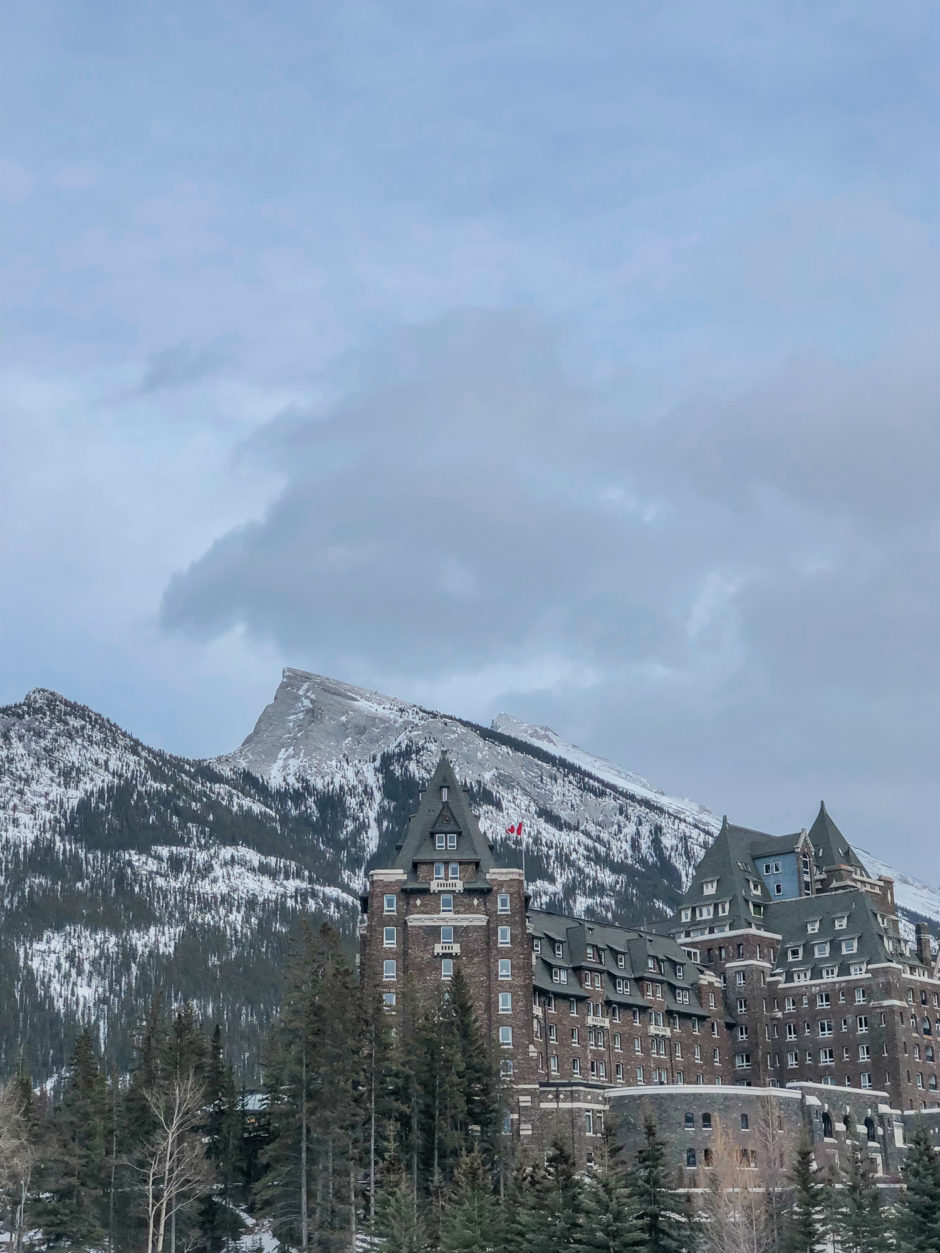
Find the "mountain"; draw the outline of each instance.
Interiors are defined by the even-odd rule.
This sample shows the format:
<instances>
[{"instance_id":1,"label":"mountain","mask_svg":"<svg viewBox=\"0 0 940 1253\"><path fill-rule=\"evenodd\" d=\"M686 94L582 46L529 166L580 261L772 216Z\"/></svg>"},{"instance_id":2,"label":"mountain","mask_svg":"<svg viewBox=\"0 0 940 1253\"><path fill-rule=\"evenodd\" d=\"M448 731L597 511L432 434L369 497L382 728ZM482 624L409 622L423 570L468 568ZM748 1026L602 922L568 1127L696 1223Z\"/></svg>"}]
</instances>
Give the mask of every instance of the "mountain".
<instances>
[{"instance_id":1,"label":"mountain","mask_svg":"<svg viewBox=\"0 0 940 1253\"><path fill-rule=\"evenodd\" d=\"M290 933L300 917L328 918L353 940L364 871L390 854L443 748L469 786L472 803L501 856L519 862L523 851L504 829L522 820L527 874L536 904L626 922L651 921L669 912L719 823L700 805L663 795L641 779L560 739L553 731L501 715L489 727L290 668L253 730L238 750L211 761L192 761L148 747L104 717L53 692L38 690L0 712L0 886L3 908L0 954L0 1070L9 1070L19 1040L37 1076L61 1069L80 1024L95 1022L114 1065L128 1064L138 1008L160 991L169 1001L192 1000L201 1015L224 1022L232 1050L248 1076L273 1009ZM899 902L917 898L914 912L940 918L940 896L898 880Z\"/></svg>"}]
</instances>

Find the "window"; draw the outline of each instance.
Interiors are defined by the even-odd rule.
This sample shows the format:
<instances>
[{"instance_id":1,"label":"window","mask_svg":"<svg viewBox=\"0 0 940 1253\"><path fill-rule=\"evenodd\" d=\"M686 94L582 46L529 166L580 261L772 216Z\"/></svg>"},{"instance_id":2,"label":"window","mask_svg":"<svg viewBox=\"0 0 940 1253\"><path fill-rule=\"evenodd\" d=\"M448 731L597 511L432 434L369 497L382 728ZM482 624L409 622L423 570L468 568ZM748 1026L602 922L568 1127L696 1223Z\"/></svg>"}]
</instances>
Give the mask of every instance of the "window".
<instances>
[{"instance_id":1,"label":"window","mask_svg":"<svg viewBox=\"0 0 940 1253\"><path fill-rule=\"evenodd\" d=\"M782 883L778 882L774 884L774 893L779 896L783 895L783 887Z\"/></svg>"},{"instance_id":2,"label":"window","mask_svg":"<svg viewBox=\"0 0 940 1253\"><path fill-rule=\"evenodd\" d=\"M618 969L625 969L625 958L624 954L617 954L617 965Z\"/></svg>"},{"instance_id":3,"label":"window","mask_svg":"<svg viewBox=\"0 0 940 1253\"><path fill-rule=\"evenodd\" d=\"M614 1051L622 1051L622 1037L620 1032L613 1032L613 1045Z\"/></svg>"},{"instance_id":4,"label":"window","mask_svg":"<svg viewBox=\"0 0 940 1253\"><path fill-rule=\"evenodd\" d=\"M550 1073L557 1075L559 1071L559 1060L557 1054L552 1054L549 1058L549 1067Z\"/></svg>"},{"instance_id":5,"label":"window","mask_svg":"<svg viewBox=\"0 0 940 1253\"><path fill-rule=\"evenodd\" d=\"M383 909L385 914L395 914L397 911L397 897L393 894L384 894L383 901Z\"/></svg>"},{"instance_id":6,"label":"window","mask_svg":"<svg viewBox=\"0 0 940 1253\"><path fill-rule=\"evenodd\" d=\"M820 925L820 919L815 919L807 922L807 932L810 934L818 933Z\"/></svg>"},{"instance_id":7,"label":"window","mask_svg":"<svg viewBox=\"0 0 940 1253\"><path fill-rule=\"evenodd\" d=\"M572 1059L572 1074L577 1077L581 1075L581 1062L579 1058L576 1057Z\"/></svg>"},{"instance_id":8,"label":"window","mask_svg":"<svg viewBox=\"0 0 940 1253\"><path fill-rule=\"evenodd\" d=\"M447 801L448 797L448 787L445 785L440 788L442 802Z\"/></svg>"},{"instance_id":9,"label":"window","mask_svg":"<svg viewBox=\"0 0 940 1253\"><path fill-rule=\"evenodd\" d=\"M395 947L397 940L397 934L395 926L388 926L384 928L383 939L383 947Z\"/></svg>"},{"instance_id":10,"label":"window","mask_svg":"<svg viewBox=\"0 0 940 1253\"><path fill-rule=\"evenodd\" d=\"M440 929L440 939L441 943L454 943L454 928L450 925L442 925Z\"/></svg>"},{"instance_id":11,"label":"window","mask_svg":"<svg viewBox=\"0 0 940 1253\"><path fill-rule=\"evenodd\" d=\"M383 1007L387 1010L395 1009L396 1004L396 992L385 992L383 995Z\"/></svg>"},{"instance_id":12,"label":"window","mask_svg":"<svg viewBox=\"0 0 940 1253\"><path fill-rule=\"evenodd\" d=\"M499 1042L501 1046L508 1047L512 1045L513 1039L512 1032L513 1030L511 1026L501 1026L499 1029Z\"/></svg>"},{"instance_id":13,"label":"window","mask_svg":"<svg viewBox=\"0 0 940 1253\"><path fill-rule=\"evenodd\" d=\"M383 978L386 980L395 980L397 976L397 968L395 959L386 959L383 963Z\"/></svg>"},{"instance_id":14,"label":"window","mask_svg":"<svg viewBox=\"0 0 940 1253\"><path fill-rule=\"evenodd\" d=\"M594 1135L594 1116L592 1110L585 1110L585 1131L587 1135Z\"/></svg>"},{"instance_id":15,"label":"window","mask_svg":"<svg viewBox=\"0 0 940 1253\"><path fill-rule=\"evenodd\" d=\"M498 961L498 978L502 980L511 978L511 959L505 958L500 958Z\"/></svg>"},{"instance_id":16,"label":"window","mask_svg":"<svg viewBox=\"0 0 940 1253\"><path fill-rule=\"evenodd\" d=\"M446 877L445 868L445 862L434 862L434 879L442 880Z\"/></svg>"},{"instance_id":17,"label":"window","mask_svg":"<svg viewBox=\"0 0 940 1253\"><path fill-rule=\"evenodd\" d=\"M624 1069L623 1064L618 1062L615 1066L615 1073L616 1081L622 1083L624 1078Z\"/></svg>"},{"instance_id":18,"label":"window","mask_svg":"<svg viewBox=\"0 0 940 1253\"><path fill-rule=\"evenodd\" d=\"M802 945L797 946L789 946L787 949L787 961L799 961L802 957Z\"/></svg>"},{"instance_id":19,"label":"window","mask_svg":"<svg viewBox=\"0 0 940 1253\"><path fill-rule=\"evenodd\" d=\"M837 916L834 920L835 929L844 929L847 927L848 917L843 915L844 916Z\"/></svg>"},{"instance_id":20,"label":"window","mask_svg":"<svg viewBox=\"0 0 940 1253\"><path fill-rule=\"evenodd\" d=\"M443 958L441 966L441 977L446 980L453 978L453 959L449 958Z\"/></svg>"},{"instance_id":21,"label":"window","mask_svg":"<svg viewBox=\"0 0 940 1253\"><path fill-rule=\"evenodd\" d=\"M824 966L821 970L821 977L825 979L835 979L838 975L838 968L834 966Z\"/></svg>"},{"instance_id":22,"label":"window","mask_svg":"<svg viewBox=\"0 0 940 1253\"><path fill-rule=\"evenodd\" d=\"M460 866L458 862L451 862L449 865L449 878L452 880L459 880L460 876Z\"/></svg>"},{"instance_id":23,"label":"window","mask_svg":"<svg viewBox=\"0 0 940 1253\"><path fill-rule=\"evenodd\" d=\"M703 894L707 895L716 893L717 887L717 878L703 881L702 888Z\"/></svg>"},{"instance_id":24,"label":"window","mask_svg":"<svg viewBox=\"0 0 940 1253\"><path fill-rule=\"evenodd\" d=\"M827 957L829 954L829 941L814 942L813 951L815 957Z\"/></svg>"},{"instance_id":25,"label":"window","mask_svg":"<svg viewBox=\"0 0 940 1253\"><path fill-rule=\"evenodd\" d=\"M512 1009L512 994L507 992L500 992L498 996L498 1011L500 1014L507 1013L511 1013Z\"/></svg>"},{"instance_id":26,"label":"window","mask_svg":"<svg viewBox=\"0 0 940 1253\"><path fill-rule=\"evenodd\" d=\"M818 1033L820 1037L831 1037L833 1033L833 1024L831 1020L820 1020L818 1023Z\"/></svg>"},{"instance_id":27,"label":"window","mask_svg":"<svg viewBox=\"0 0 940 1253\"><path fill-rule=\"evenodd\" d=\"M511 1078L513 1077L513 1061L510 1059L501 1059L500 1064L500 1077L504 1079ZM504 1134L508 1134L508 1132L504 1130Z\"/></svg>"},{"instance_id":28,"label":"window","mask_svg":"<svg viewBox=\"0 0 940 1253\"><path fill-rule=\"evenodd\" d=\"M681 909L681 921L686 922L690 922L692 917L692 911L690 907L686 907Z\"/></svg>"},{"instance_id":29,"label":"window","mask_svg":"<svg viewBox=\"0 0 940 1253\"><path fill-rule=\"evenodd\" d=\"M446 845L447 849L452 850L457 848L457 837L456 833L449 833L447 836L447 841Z\"/></svg>"},{"instance_id":30,"label":"window","mask_svg":"<svg viewBox=\"0 0 940 1253\"><path fill-rule=\"evenodd\" d=\"M435 836L435 849L442 849L446 848L446 836L442 833L437 833Z\"/></svg>"},{"instance_id":31,"label":"window","mask_svg":"<svg viewBox=\"0 0 940 1253\"><path fill-rule=\"evenodd\" d=\"M820 1050L819 1060L821 1065L834 1065L834 1050L831 1048L824 1048Z\"/></svg>"},{"instance_id":32,"label":"window","mask_svg":"<svg viewBox=\"0 0 940 1253\"><path fill-rule=\"evenodd\" d=\"M863 988L855 988L854 999L856 1004L864 1004L867 1000L867 991Z\"/></svg>"},{"instance_id":33,"label":"window","mask_svg":"<svg viewBox=\"0 0 940 1253\"><path fill-rule=\"evenodd\" d=\"M497 897L497 913L505 914L510 912L510 897L508 893L499 893Z\"/></svg>"},{"instance_id":34,"label":"window","mask_svg":"<svg viewBox=\"0 0 940 1253\"><path fill-rule=\"evenodd\" d=\"M742 1113L740 1116L740 1126L742 1130L749 1130L749 1117L747 1113Z\"/></svg>"},{"instance_id":35,"label":"window","mask_svg":"<svg viewBox=\"0 0 940 1253\"><path fill-rule=\"evenodd\" d=\"M440 913L454 913L454 899L452 894L443 893L440 897Z\"/></svg>"},{"instance_id":36,"label":"window","mask_svg":"<svg viewBox=\"0 0 940 1253\"><path fill-rule=\"evenodd\" d=\"M712 1117L711 1113L703 1113L701 1116L701 1125L703 1130L712 1130Z\"/></svg>"},{"instance_id":37,"label":"window","mask_svg":"<svg viewBox=\"0 0 940 1253\"><path fill-rule=\"evenodd\" d=\"M551 1023L548 1027L548 1039L551 1044L557 1042L557 1025Z\"/></svg>"},{"instance_id":38,"label":"window","mask_svg":"<svg viewBox=\"0 0 940 1253\"><path fill-rule=\"evenodd\" d=\"M856 938L850 938L842 941L842 950L843 954L852 954L857 952L858 943Z\"/></svg>"},{"instance_id":39,"label":"window","mask_svg":"<svg viewBox=\"0 0 940 1253\"><path fill-rule=\"evenodd\" d=\"M511 930L509 926L499 926L497 930L498 932L498 946L507 946L511 944Z\"/></svg>"},{"instance_id":40,"label":"window","mask_svg":"<svg viewBox=\"0 0 940 1253\"><path fill-rule=\"evenodd\" d=\"M537 938L533 940L533 952L538 956L541 952L541 940Z\"/></svg>"}]
</instances>

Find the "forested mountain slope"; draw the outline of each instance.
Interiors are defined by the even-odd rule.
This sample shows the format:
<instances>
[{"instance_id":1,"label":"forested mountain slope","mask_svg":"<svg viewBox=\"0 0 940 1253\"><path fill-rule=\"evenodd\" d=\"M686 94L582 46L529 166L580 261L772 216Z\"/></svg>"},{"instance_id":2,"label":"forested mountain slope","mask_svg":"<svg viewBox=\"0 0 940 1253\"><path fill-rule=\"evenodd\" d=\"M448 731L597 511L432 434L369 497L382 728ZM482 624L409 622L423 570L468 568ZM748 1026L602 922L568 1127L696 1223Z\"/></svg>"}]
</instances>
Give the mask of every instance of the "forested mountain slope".
<instances>
[{"instance_id":1,"label":"forested mountain slope","mask_svg":"<svg viewBox=\"0 0 940 1253\"><path fill-rule=\"evenodd\" d=\"M223 1022L238 1061L258 1057L260 1039L272 1012L288 936L300 915L329 918L352 939L364 872L390 854L443 747L468 785L484 830L518 863L521 849L504 835L506 826L524 821L528 878L537 904L628 922L650 921L670 910L717 823L698 805L664 796L636 777L561 741L553 732L501 717L488 728L296 670L287 670L274 698L241 748L215 761L195 762L149 748L102 716L47 690L32 691L21 703L0 709L0 889L3 906L0 959L0 1069L9 1070L20 1041L38 1076L60 1069L80 1024L94 1022L114 1064L126 1064L136 1015L153 994L194 1002L200 1014Z\"/></svg>"}]
</instances>

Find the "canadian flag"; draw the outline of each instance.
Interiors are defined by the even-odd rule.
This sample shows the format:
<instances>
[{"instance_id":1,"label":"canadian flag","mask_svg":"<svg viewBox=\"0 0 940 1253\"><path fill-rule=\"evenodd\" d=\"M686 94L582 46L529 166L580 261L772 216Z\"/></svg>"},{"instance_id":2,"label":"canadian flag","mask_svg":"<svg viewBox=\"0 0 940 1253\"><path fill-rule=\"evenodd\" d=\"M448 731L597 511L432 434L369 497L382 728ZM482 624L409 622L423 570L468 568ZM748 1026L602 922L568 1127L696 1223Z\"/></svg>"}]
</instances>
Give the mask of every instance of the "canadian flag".
<instances>
[{"instance_id":1,"label":"canadian flag","mask_svg":"<svg viewBox=\"0 0 940 1253\"><path fill-rule=\"evenodd\" d=\"M515 836L521 836L522 834L523 824L521 820L518 823L510 826L505 829L507 834Z\"/></svg>"}]
</instances>

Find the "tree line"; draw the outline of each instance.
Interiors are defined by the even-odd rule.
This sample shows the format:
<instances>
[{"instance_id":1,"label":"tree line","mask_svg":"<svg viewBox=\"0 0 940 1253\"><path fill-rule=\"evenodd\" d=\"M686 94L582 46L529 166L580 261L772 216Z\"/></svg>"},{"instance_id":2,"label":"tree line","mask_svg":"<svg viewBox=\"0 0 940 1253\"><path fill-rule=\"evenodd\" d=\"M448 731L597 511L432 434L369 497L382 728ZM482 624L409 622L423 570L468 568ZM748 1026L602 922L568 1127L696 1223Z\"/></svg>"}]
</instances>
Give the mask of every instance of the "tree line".
<instances>
[{"instance_id":1,"label":"tree line","mask_svg":"<svg viewBox=\"0 0 940 1253\"><path fill-rule=\"evenodd\" d=\"M155 999L142 1014L129 1073L109 1073L99 1042L89 1030L78 1036L67 1072L53 1085L36 1090L22 1065L0 1092L0 1246L16 1251L63 1250L86 1253L265 1253L278 1249L310 1253L746 1253L940 1253L940 1160L926 1126L915 1128L904 1167L903 1187L886 1202L859 1144L851 1145L846 1166L837 1176L816 1169L812 1147L768 1121L763 1169L757 1172L719 1123L715 1125L710 1160L696 1189L679 1188L657 1128L648 1120L640 1148L629 1156L619 1149L614 1127L597 1137L593 1164L579 1170L565 1141L532 1148L513 1138L496 1066L459 972L439 997L404 988L393 1023L360 985L336 932L303 930L285 974L280 1013L265 1045L262 1091L239 1090L221 1028L206 1029L187 1006L168 1010Z\"/></svg>"}]
</instances>

